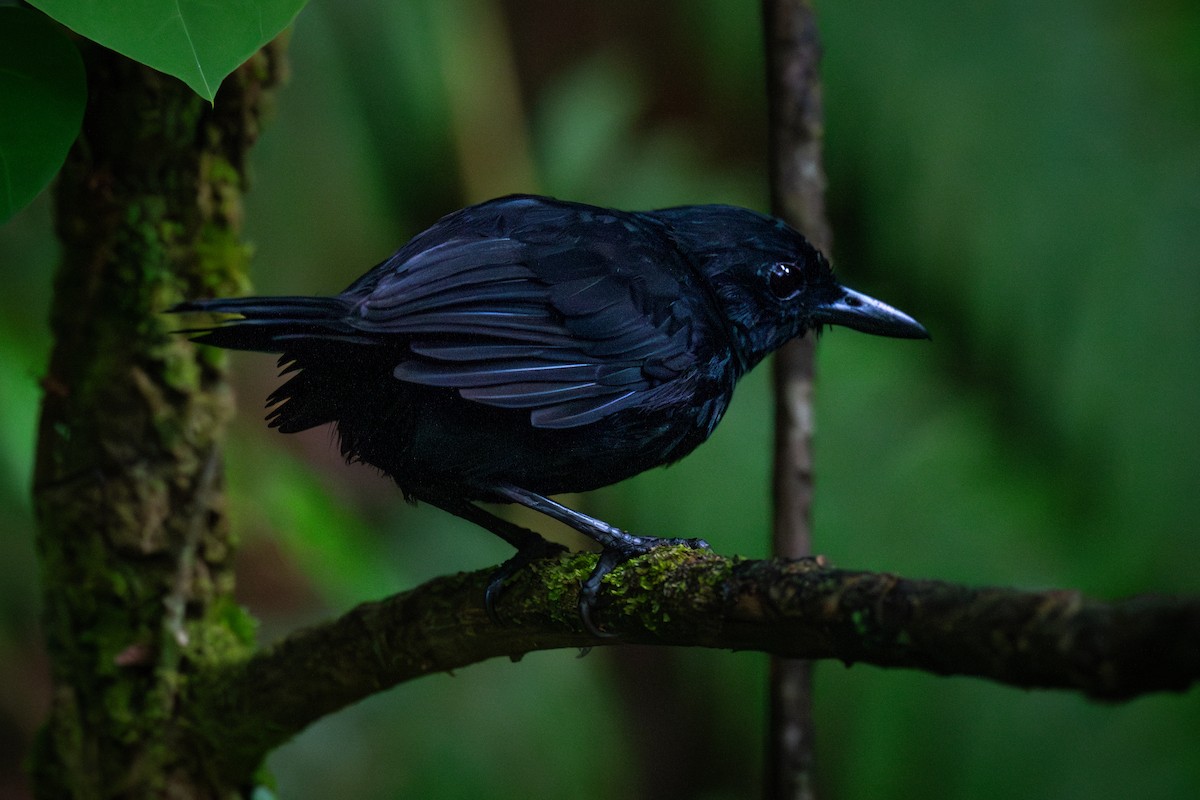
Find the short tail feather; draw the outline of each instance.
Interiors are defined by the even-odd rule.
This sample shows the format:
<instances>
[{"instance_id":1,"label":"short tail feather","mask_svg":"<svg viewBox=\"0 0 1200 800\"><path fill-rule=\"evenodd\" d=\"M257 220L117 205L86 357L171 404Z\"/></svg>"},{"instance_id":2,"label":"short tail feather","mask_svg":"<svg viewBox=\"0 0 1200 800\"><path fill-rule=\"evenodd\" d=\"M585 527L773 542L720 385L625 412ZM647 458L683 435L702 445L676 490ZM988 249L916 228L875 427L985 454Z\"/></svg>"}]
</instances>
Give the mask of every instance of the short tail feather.
<instances>
[{"instance_id":1,"label":"short tail feather","mask_svg":"<svg viewBox=\"0 0 1200 800\"><path fill-rule=\"evenodd\" d=\"M193 335L193 341L224 348L283 354L280 363L282 374L293 373L268 399L270 424L287 434L338 420L342 410L354 403L355 371L361 367L362 354L372 350L346 349L343 344L378 344L378 339L355 329L350 323L352 304L340 297L246 297L187 301L168 309L168 313L208 313L241 315L207 326L179 331ZM322 365L316 372L306 368L314 359ZM390 371L380 367L381 374L390 375Z\"/></svg>"},{"instance_id":2,"label":"short tail feather","mask_svg":"<svg viewBox=\"0 0 1200 800\"><path fill-rule=\"evenodd\" d=\"M209 327L186 329L180 333L196 334L192 339L197 342L230 349L277 353L294 348L296 344L306 342L370 342L370 338L347 323L351 305L341 297L285 297L218 298L183 302L169 309L168 313L204 312L241 315L242 319L230 319Z\"/></svg>"}]
</instances>

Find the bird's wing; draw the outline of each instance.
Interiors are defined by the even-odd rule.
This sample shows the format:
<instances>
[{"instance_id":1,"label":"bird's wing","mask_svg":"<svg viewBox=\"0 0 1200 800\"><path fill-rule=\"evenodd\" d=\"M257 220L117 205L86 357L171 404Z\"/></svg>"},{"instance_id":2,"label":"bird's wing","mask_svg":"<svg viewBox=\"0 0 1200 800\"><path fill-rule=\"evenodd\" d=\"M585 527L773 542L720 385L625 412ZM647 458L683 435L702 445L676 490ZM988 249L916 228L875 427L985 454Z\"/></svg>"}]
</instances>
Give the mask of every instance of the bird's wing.
<instances>
[{"instance_id":1,"label":"bird's wing","mask_svg":"<svg viewBox=\"0 0 1200 800\"><path fill-rule=\"evenodd\" d=\"M408 382L456 389L465 399L501 408L529 409L533 426L563 429L587 424L638 403L648 391L678 376L693 365L692 320L683 303L678 264L666 267L651 241L590 244L587 235L551 239L489 238L452 238L396 263L382 265L381 275L358 301L353 326L369 333L404 336L410 352L394 369L395 378Z\"/></svg>"}]
</instances>

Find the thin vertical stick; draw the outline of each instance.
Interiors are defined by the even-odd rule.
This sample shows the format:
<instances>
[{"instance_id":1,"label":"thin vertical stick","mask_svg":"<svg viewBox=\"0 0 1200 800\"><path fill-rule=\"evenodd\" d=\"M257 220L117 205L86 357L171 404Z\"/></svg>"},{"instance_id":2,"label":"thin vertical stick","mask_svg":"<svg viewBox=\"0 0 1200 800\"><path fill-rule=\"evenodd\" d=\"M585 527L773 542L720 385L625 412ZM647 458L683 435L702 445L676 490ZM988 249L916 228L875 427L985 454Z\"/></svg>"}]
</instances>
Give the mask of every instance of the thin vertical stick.
<instances>
[{"instance_id":1,"label":"thin vertical stick","mask_svg":"<svg viewBox=\"0 0 1200 800\"><path fill-rule=\"evenodd\" d=\"M828 254L831 235L824 208L825 178L821 161L823 119L818 67L821 53L814 12L808 0L763 0L769 114L771 199L773 212L804 233L819 249ZM811 554L812 454L812 395L815 340L811 334L784 347L776 355L774 376L776 405L774 480L774 554L790 558ZM764 798L782 798L810 800L815 797L813 770L812 662L773 658L770 665L769 722Z\"/></svg>"}]
</instances>

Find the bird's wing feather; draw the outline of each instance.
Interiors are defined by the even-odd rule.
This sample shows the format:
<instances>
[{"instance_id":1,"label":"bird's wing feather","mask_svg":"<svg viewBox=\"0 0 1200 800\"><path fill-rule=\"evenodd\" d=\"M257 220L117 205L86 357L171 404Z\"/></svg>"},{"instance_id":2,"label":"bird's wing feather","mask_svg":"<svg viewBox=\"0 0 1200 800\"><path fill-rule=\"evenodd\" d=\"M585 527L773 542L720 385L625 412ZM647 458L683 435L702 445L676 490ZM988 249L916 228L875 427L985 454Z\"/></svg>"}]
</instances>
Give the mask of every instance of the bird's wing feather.
<instances>
[{"instance_id":1,"label":"bird's wing feather","mask_svg":"<svg viewBox=\"0 0 1200 800\"><path fill-rule=\"evenodd\" d=\"M611 236L604 252L585 235L565 236L559 242L533 244L511 233L500 238L453 238L400 260L405 252L381 266L377 279L361 287L352 326L366 334L401 335L409 342L409 354L395 366L394 376L401 381L455 389L466 399L501 408L529 409L531 421L537 427L564 428L588 424L637 403L649 390L680 375L694 364L690 346L692 320L681 302L684 290L672 272L683 267L661 263L663 254L626 236L614 251Z\"/></svg>"}]
</instances>

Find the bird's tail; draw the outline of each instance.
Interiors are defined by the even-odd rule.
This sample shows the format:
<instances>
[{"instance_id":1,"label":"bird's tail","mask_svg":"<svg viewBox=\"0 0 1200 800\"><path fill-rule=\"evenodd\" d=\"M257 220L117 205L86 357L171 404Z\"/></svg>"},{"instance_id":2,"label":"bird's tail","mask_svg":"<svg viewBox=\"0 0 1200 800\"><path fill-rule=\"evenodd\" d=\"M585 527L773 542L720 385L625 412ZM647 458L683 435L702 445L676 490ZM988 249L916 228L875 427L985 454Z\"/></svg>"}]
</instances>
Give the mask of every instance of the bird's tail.
<instances>
[{"instance_id":1,"label":"bird's tail","mask_svg":"<svg viewBox=\"0 0 1200 800\"><path fill-rule=\"evenodd\" d=\"M283 353L305 343L330 342L344 342L359 343L369 341L368 337L347 322L351 304L340 297L313 297L285 296L269 297L222 298L184 302L168 309L168 313L202 312L240 315L241 319L228 319L209 327L191 328L179 332L194 334L193 341L224 348L274 353Z\"/></svg>"}]
</instances>

